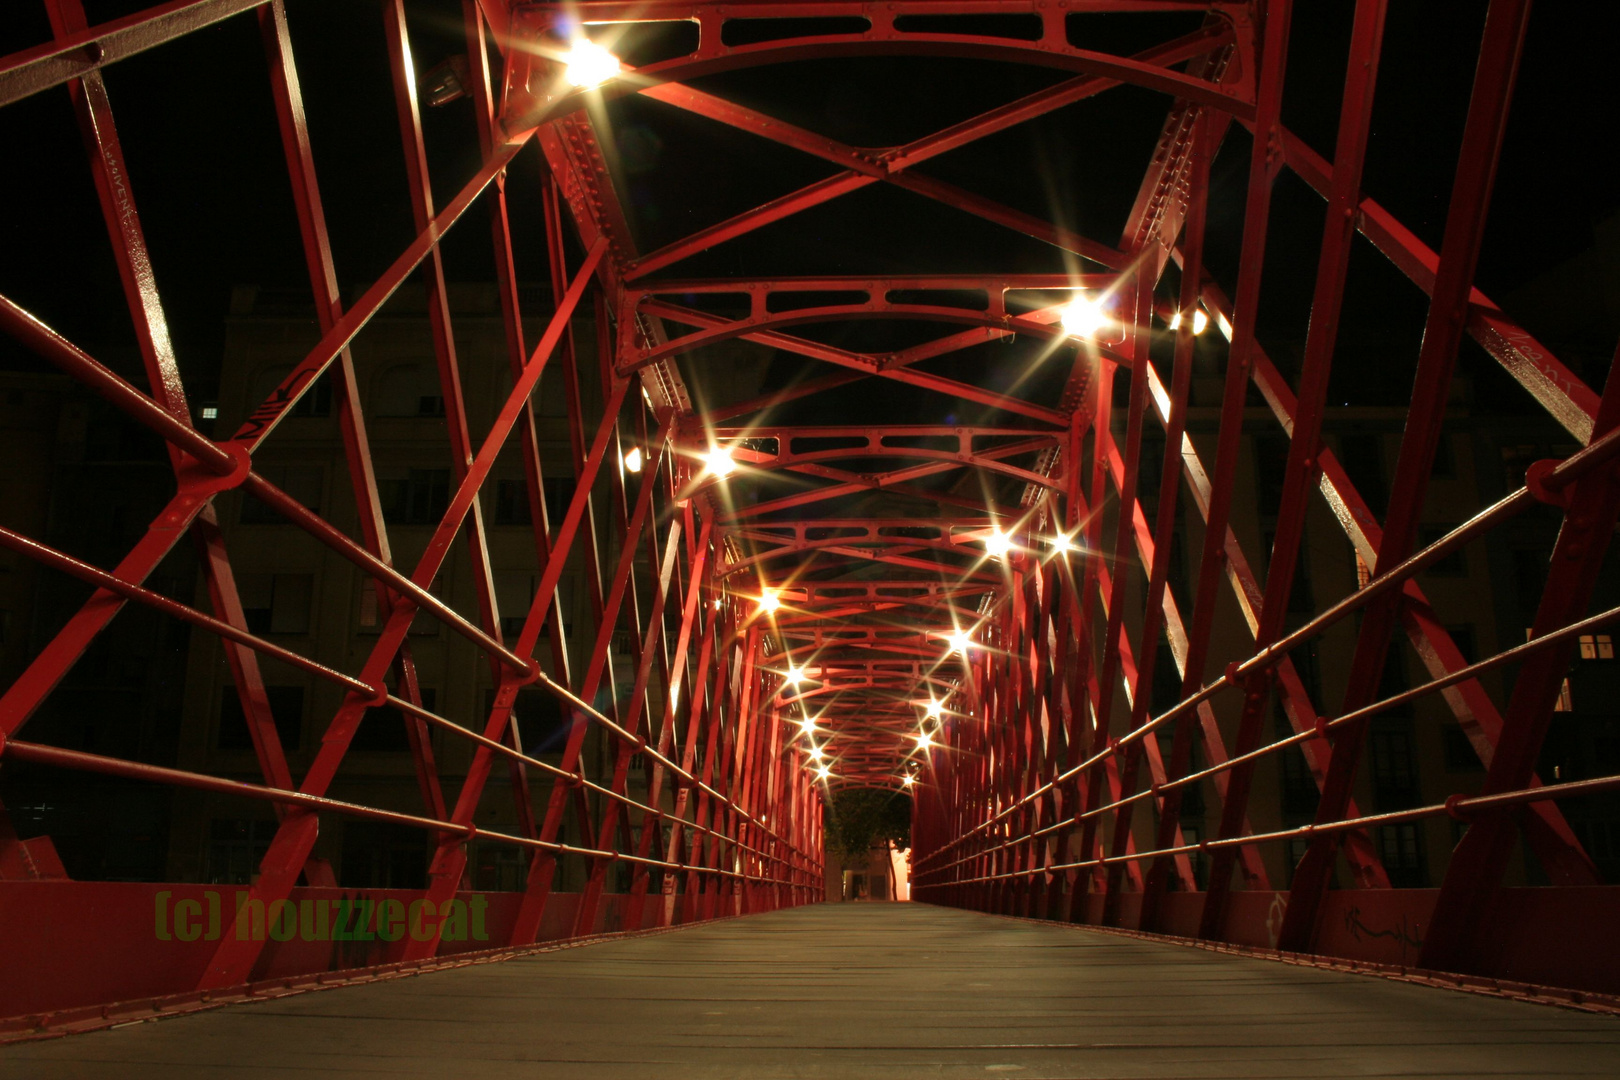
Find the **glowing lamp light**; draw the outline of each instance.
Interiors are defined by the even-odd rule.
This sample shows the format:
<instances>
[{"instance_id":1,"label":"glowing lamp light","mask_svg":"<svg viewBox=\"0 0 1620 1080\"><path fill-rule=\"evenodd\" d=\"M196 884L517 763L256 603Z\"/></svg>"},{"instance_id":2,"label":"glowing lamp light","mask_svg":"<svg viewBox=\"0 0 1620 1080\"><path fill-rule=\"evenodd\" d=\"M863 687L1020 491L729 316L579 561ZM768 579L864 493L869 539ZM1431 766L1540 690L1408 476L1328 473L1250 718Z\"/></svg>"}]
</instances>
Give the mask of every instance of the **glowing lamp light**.
<instances>
[{"instance_id":1,"label":"glowing lamp light","mask_svg":"<svg viewBox=\"0 0 1620 1080\"><path fill-rule=\"evenodd\" d=\"M618 75L621 69L620 60L607 49L582 36L574 39L568 52L563 58L566 81L573 86L586 89L598 86Z\"/></svg>"},{"instance_id":2,"label":"glowing lamp light","mask_svg":"<svg viewBox=\"0 0 1620 1080\"><path fill-rule=\"evenodd\" d=\"M816 730L816 722L814 718L806 716L800 722L801 733L807 736L813 736Z\"/></svg>"},{"instance_id":3,"label":"glowing lamp light","mask_svg":"<svg viewBox=\"0 0 1620 1080\"><path fill-rule=\"evenodd\" d=\"M910 789L915 783L915 775L907 774L902 779L903 786Z\"/></svg>"},{"instance_id":4,"label":"glowing lamp light","mask_svg":"<svg viewBox=\"0 0 1620 1080\"><path fill-rule=\"evenodd\" d=\"M918 750L927 750L931 748L932 744L931 736L925 732L916 736L917 746Z\"/></svg>"},{"instance_id":5,"label":"glowing lamp light","mask_svg":"<svg viewBox=\"0 0 1620 1080\"><path fill-rule=\"evenodd\" d=\"M932 699L927 707L926 714L929 719L937 719L942 715L943 707L939 701Z\"/></svg>"},{"instance_id":6,"label":"glowing lamp light","mask_svg":"<svg viewBox=\"0 0 1620 1080\"><path fill-rule=\"evenodd\" d=\"M735 471L736 467L730 448L721 446L715 446L704 456L705 466L708 472L718 478L723 478Z\"/></svg>"},{"instance_id":7,"label":"glowing lamp light","mask_svg":"<svg viewBox=\"0 0 1620 1080\"><path fill-rule=\"evenodd\" d=\"M1013 545L1011 537L995 528L984 541L986 553L993 558L1004 558L1011 550Z\"/></svg>"},{"instance_id":8,"label":"glowing lamp light","mask_svg":"<svg viewBox=\"0 0 1620 1080\"><path fill-rule=\"evenodd\" d=\"M1194 309L1191 327L1193 335L1201 335L1208 326L1209 318L1206 312L1201 308ZM1177 312L1171 319L1168 329L1175 330L1179 329L1182 319L1181 313Z\"/></svg>"},{"instance_id":9,"label":"glowing lamp light","mask_svg":"<svg viewBox=\"0 0 1620 1080\"><path fill-rule=\"evenodd\" d=\"M786 681L792 685L796 686L802 683L804 676L803 668L791 667L786 675Z\"/></svg>"},{"instance_id":10,"label":"glowing lamp light","mask_svg":"<svg viewBox=\"0 0 1620 1080\"><path fill-rule=\"evenodd\" d=\"M959 630L948 637L948 642L952 651L967 654L972 644L972 639L968 633Z\"/></svg>"},{"instance_id":11,"label":"glowing lamp light","mask_svg":"<svg viewBox=\"0 0 1620 1080\"><path fill-rule=\"evenodd\" d=\"M641 473L644 461L641 447L632 447L623 457L624 468L631 473Z\"/></svg>"},{"instance_id":12,"label":"glowing lamp light","mask_svg":"<svg viewBox=\"0 0 1620 1080\"><path fill-rule=\"evenodd\" d=\"M1074 337L1091 338L1102 328L1106 318L1099 304L1083 298L1076 298L1064 308L1060 317L1060 323L1065 332Z\"/></svg>"},{"instance_id":13,"label":"glowing lamp light","mask_svg":"<svg viewBox=\"0 0 1620 1080\"><path fill-rule=\"evenodd\" d=\"M818 763L824 760L825 756L824 750L820 747L816 746L811 746L809 753L810 758Z\"/></svg>"},{"instance_id":14,"label":"glowing lamp light","mask_svg":"<svg viewBox=\"0 0 1620 1080\"><path fill-rule=\"evenodd\" d=\"M830 767L823 765L817 770L817 779L825 781L830 777Z\"/></svg>"},{"instance_id":15,"label":"glowing lamp light","mask_svg":"<svg viewBox=\"0 0 1620 1080\"><path fill-rule=\"evenodd\" d=\"M1051 545L1056 552L1063 553L1072 553L1079 549L1069 534L1058 534L1051 539Z\"/></svg>"},{"instance_id":16,"label":"glowing lamp light","mask_svg":"<svg viewBox=\"0 0 1620 1080\"><path fill-rule=\"evenodd\" d=\"M757 601L757 606L762 613L772 613L778 610L781 605L778 591L773 589L763 589Z\"/></svg>"}]
</instances>

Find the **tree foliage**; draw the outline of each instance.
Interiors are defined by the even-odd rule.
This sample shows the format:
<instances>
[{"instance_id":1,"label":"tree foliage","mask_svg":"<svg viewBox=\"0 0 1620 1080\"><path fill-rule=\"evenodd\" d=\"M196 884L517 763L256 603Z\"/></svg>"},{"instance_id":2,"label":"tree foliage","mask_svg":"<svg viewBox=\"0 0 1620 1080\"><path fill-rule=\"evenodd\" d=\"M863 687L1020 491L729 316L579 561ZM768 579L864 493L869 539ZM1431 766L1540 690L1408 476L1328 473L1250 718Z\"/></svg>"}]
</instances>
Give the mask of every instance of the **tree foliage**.
<instances>
[{"instance_id":1,"label":"tree foliage","mask_svg":"<svg viewBox=\"0 0 1620 1080\"><path fill-rule=\"evenodd\" d=\"M829 851L843 858L863 858L876 842L888 840L901 850L910 848L912 798L903 791L877 788L842 788L833 792L827 811L826 834Z\"/></svg>"}]
</instances>

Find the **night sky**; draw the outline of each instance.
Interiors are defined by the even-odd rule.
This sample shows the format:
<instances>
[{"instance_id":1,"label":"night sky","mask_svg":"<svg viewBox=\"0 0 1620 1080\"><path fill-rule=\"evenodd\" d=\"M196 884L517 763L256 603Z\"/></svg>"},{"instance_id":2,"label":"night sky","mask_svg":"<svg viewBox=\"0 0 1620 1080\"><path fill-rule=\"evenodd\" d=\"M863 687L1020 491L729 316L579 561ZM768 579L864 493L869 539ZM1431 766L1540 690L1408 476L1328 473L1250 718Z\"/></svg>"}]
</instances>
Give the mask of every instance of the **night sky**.
<instances>
[{"instance_id":1,"label":"night sky","mask_svg":"<svg viewBox=\"0 0 1620 1080\"><path fill-rule=\"evenodd\" d=\"M255 21L241 16L107 69L106 77L179 356L197 400L212 394L231 285L307 288ZM1605 152L1620 115L1606 72L1619 19L1613 5L1542 2L1531 24L1478 282L1598 387L1619 325L1594 294L1591 321L1576 325L1537 309L1515 310L1507 298L1542 271L1592 248L1595 227L1620 211L1620 191ZM0 185L9 212L0 226L0 290L121 371L134 372L134 345L66 91L56 89L0 111L0 138L9 149ZM380 16L374 0L288 0L289 13L340 279L348 296L369 283L410 238L409 213ZM1059 271L1070 265L1056 249L891 187L879 184L702 254L663 272L670 277L811 273ZM1122 87L928 162L921 171L1115 244L1168 103L1160 94ZM1391 4L1365 188L1428 243L1438 247L1485 4L1404 0ZM899 58L804 62L706 77L699 87L856 146L878 146L915 138L1063 78L1056 71L989 63ZM621 192L643 252L832 172L831 165L643 99L617 99L607 107ZM1362 241L1353 260L1340 356L1332 398L1357 403L1400 403L1422 329L1424 297ZM1286 171L1277 188L1260 325L1261 341L1287 370L1304 338L1323 202ZM1331 152L1352 3L1301 4L1293 32L1284 121L1320 152ZM1207 266L1230 293L1235 277L1249 139L1234 125L1213 167ZM477 165L470 101L423 111L437 194L442 202ZM509 186L521 278L543 281L537 150L526 149ZM1093 18L1087 42L1124 53L1196 26L1197 15ZM460 49L458 2L409 3L419 72ZM487 233L476 210L445 246L452 279L490 279ZM864 323L801 331L858 349L916 341L917 328ZM0 52L26 47L49 36L42 6L23 0L0 21ZM951 403L868 384L851 407L918 409L918 421L956 415ZM621 51L635 63L683 51L689 28L679 24L623 41ZM1487 406L1517 412L1528 399L1499 383L1470 344L1462 366L1485 383ZM938 362L935 371L984 372L1000 354L978 351ZM145 6L91 1L92 24ZM30 370L37 362L5 343L0 363ZM1032 397L1062 384L1057 374L1031 385ZM804 363L782 357L781 383Z\"/></svg>"}]
</instances>

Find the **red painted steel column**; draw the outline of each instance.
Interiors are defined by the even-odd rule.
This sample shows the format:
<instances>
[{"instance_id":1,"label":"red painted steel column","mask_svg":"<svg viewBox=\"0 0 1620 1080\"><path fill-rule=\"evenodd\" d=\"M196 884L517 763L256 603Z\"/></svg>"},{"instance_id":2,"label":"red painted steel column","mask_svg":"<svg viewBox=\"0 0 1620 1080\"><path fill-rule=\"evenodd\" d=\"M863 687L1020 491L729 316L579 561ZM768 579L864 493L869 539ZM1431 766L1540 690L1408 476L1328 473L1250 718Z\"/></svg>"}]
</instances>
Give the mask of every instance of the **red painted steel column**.
<instances>
[{"instance_id":1,"label":"red painted steel column","mask_svg":"<svg viewBox=\"0 0 1620 1080\"><path fill-rule=\"evenodd\" d=\"M1317 485L1322 422L1354 230L1354 210L1359 198L1385 14L1385 0L1360 0L1357 7L1336 148L1332 195L1321 248L1281 504L1256 639L1257 649L1269 646L1282 632L1302 541L1306 505ZM1244 754L1259 742L1266 700L1265 683L1275 676L1270 671L1245 679L1247 694L1235 752ZM1233 856L1220 851L1216 856L1224 871L1219 891L1213 873L1200 926L1203 936L1219 937L1225 912L1225 877ZM1252 766L1238 766L1228 781L1228 810L1235 801L1246 808ZM1223 814L1222 838L1235 835L1227 829L1229 814Z\"/></svg>"},{"instance_id":2,"label":"red painted steel column","mask_svg":"<svg viewBox=\"0 0 1620 1080\"><path fill-rule=\"evenodd\" d=\"M1374 576L1404 560L1413 550L1465 318L1529 8L1529 0L1491 0L1475 80L1416 377ZM1279 939L1280 948L1307 952L1315 936L1321 900L1330 882L1338 849L1336 836L1314 837L1297 871ZM1398 592L1380 598L1366 608L1351 666L1345 712L1369 702L1376 691L1400 605ZM1336 821L1343 815L1365 737L1366 722L1349 725L1336 739L1316 822Z\"/></svg>"},{"instance_id":3,"label":"red painted steel column","mask_svg":"<svg viewBox=\"0 0 1620 1080\"><path fill-rule=\"evenodd\" d=\"M1181 454L1193 358L1192 317L1184 315L1177 330L1169 414L1165 423L1165 443L1153 538L1154 552L1149 574L1141 636L1141 651L1127 731L1139 728L1150 715L1154 672L1159 654L1158 644L1164 621L1164 603L1182 477ZM1195 121L1184 218L1184 248L1187 253L1182 274L1180 311L1191 313L1201 291L1203 237L1207 206L1209 165L1214 149L1209 145L1212 123L1207 113ZM1127 796L1136 792L1138 762L1150 738L1131 743L1122 768L1122 792ZM1116 864L1109 868L1102 921L1106 925L1117 921L1122 867ZM1135 803L1116 810L1111 859L1123 855L1130 832ZM1151 307L1144 303L1138 305L1138 329L1145 339L1150 332ZM1161 829L1167 820L1169 837L1174 837L1177 823L1174 813L1161 816ZM1184 741L1183 757L1190 751L1190 738ZM1145 365L1145 349L1138 354Z\"/></svg>"},{"instance_id":4,"label":"red painted steel column","mask_svg":"<svg viewBox=\"0 0 1620 1080\"><path fill-rule=\"evenodd\" d=\"M109 99L101 71L93 70L68 84L141 356L154 400L178 422L191 427L191 417ZM262 775L270 786L291 789L292 781L272 715L257 659L252 650L228 641L223 647ZM246 622L212 504L201 508L191 527L215 614L238 630L246 630ZM47 0L46 7L55 36L59 39L88 29L80 0ZM177 474L183 469L182 451L170 443L165 447Z\"/></svg>"},{"instance_id":5,"label":"red painted steel column","mask_svg":"<svg viewBox=\"0 0 1620 1080\"><path fill-rule=\"evenodd\" d=\"M642 858L650 857L655 845L663 852L661 823L669 819L670 813L662 809L662 792L666 769L661 760L667 760L676 749L675 719L678 714L680 690L688 681L689 671L688 655L695 630L700 639L699 652L703 651L706 641L700 628L706 606L703 602L710 573L711 524L704 520L690 561L690 574L682 607L682 616L666 686L664 715L657 734L657 751L662 759L652 767L646 802L659 810L659 816L644 816L636 852ZM643 865L637 865L626 917L631 926L639 929L644 923L643 912L652 872ZM690 506L684 511L684 531L689 552L693 550L691 536L694 514ZM668 564L680 569L676 534L672 527ZM679 800L683 781L676 779L677 793L672 801ZM660 895L658 916L662 917L662 900ZM661 886L663 875L661 870L658 879Z\"/></svg>"},{"instance_id":6,"label":"red painted steel column","mask_svg":"<svg viewBox=\"0 0 1620 1080\"><path fill-rule=\"evenodd\" d=\"M434 531L411 578L416 587L426 589L436 575L481 483L494 463L495 456L517 416L517 404L531 393L555 342L606 246L599 243L591 253L536 349L536 354L493 426L475 462L455 494L444 519ZM287 898L315 841L319 824L311 812L289 814L273 839L261 865L261 876L252 889L252 898L262 902ZM370 701L351 692L328 726L322 745L299 790L307 794L322 795L330 784ZM207 989L246 982L266 942L223 940L205 972L199 988ZM368 685L380 685L407 634L416 609L403 602L390 614L362 670L361 679ZM558 555L565 557L582 509L577 497L564 523ZM531 650L538 633L536 613L531 610L520 645ZM493 737L499 737L516 687L507 687L514 692L492 720ZM561 571L561 559L555 556L547 571L552 587ZM487 767L487 749L479 748Z\"/></svg>"},{"instance_id":7,"label":"red painted steel column","mask_svg":"<svg viewBox=\"0 0 1620 1080\"><path fill-rule=\"evenodd\" d=\"M1095 758L1109 747L1113 694L1125 659L1123 629L1125 585L1129 572L1132 517L1139 506L1136 489L1148 391L1145 365L1135 364L1131 372L1126 418L1127 422L1124 478L1119 486L1116 531L1112 560L1118 571L1111 578L1111 594L1104 601L1107 614L1095 709L1096 725L1087 757ZM1082 786L1081 813L1087 813L1102 804L1105 774L1102 764L1090 768ZM1096 844L1097 817L1086 817L1081 830L1081 858L1090 858ZM1089 872L1076 881L1075 899L1084 908L1094 874ZM1134 349L1139 357L1148 354L1140 323L1133 318ZM1133 297L1149 288L1139 280L1120 292ZM1137 309L1148 305L1137 302ZM1102 505L1094 500L1093 507Z\"/></svg>"},{"instance_id":8,"label":"red painted steel column","mask_svg":"<svg viewBox=\"0 0 1620 1080\"><path fill-rule=\"evenodd\" d=\"M1242 431L1249 379L1249 355L1254 343L1251 316L1239 323L1234 317L1234 338L1229 348L1211 496L1203 516L1205 525L1181 688L1183 700L1202 686L1223 567L1233 488L1242 444ZM1270 138L1277 133L1293 0L1273 0L1263 8L1263 50L1258 60L1256 136L1251 157L1239 271L1239 292L1243 312L1249 317L1255 311L1270 213L1270 198L1278 163ZM1138 926L1146 930L1158 929L1158 905L1167 886L1169 861L1161 856L1150 866ZM1185 771L1192 719L1184 714L1175 724L1169 776L1175 778ZM1183 794L1179 789L1164 798L1156 847L1167 847L1179 821ZM1183 258L1184 272L1191 261Z\"/></svg>"},{"instance_id":9,"label":"red painted steel column","mask_svg":"<svg viewBox=\"0 0 1620 1080\"><path fill-rule=\"evenodd\" d=\"M1419 964L1437 970L1478 970L1489 948L1481 935L1519 831L1520 815L1509 809L1472 813L1467 830L1452 856L1430 921ZM1611 464L1591 471L1562 493L1566 510L1531 632L1532 638L1553 632L1587 615L1620 512L1620 467ZM1532 655L1518 670L1501 735L1481 791L1482 796L1523 789L1533 783L1535 766L1577 644L1573 639ZM1620 375L1612 365L1593 429L1594 440L1620 427Z\"/></svg>"}]
</instances>

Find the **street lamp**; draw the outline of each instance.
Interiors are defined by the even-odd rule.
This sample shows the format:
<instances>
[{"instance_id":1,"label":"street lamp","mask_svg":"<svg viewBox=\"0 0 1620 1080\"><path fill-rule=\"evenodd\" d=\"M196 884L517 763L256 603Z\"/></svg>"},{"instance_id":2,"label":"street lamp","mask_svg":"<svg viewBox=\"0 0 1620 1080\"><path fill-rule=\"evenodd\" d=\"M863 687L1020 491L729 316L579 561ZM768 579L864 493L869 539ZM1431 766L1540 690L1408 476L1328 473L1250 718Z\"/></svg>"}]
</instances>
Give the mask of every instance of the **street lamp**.
<instances>
[{"instance_id":1,"label":"street lamp","mask_svg":"<svg viewBox=\"0 0 1620 1080\"><path fill-rule=\"evenodd\" d=\"M573 86L586 89L598 86L619 74L621 67L619 59L606 49L581 35L573 40L569 51L564 57L566 81Z\"/></svg>"},{"instance_id":2,"label":"street lamp","mask_svg":"<svg viewBox=\"0 0 1620 1080\"><path fill-rule=\"evenodd\" d=\"M736 467L730 448L722 446L714 446L704 456L705 466L708 472L718 478L723 479L735 471Z\"/></svg>"},{"instance_id":3,"label":"street lamp","mask_svg":"<svg viewBox=\"0 0 1620 1080\"><path fill-rule=\"evenodd\" d=\"M1063 308L1060 320L1061 324L1066 333L1075 337L1092 338L1104 324L1105 317L1100 305L1083 297L1078 297Z\"/></svg>"}]
</instances>

